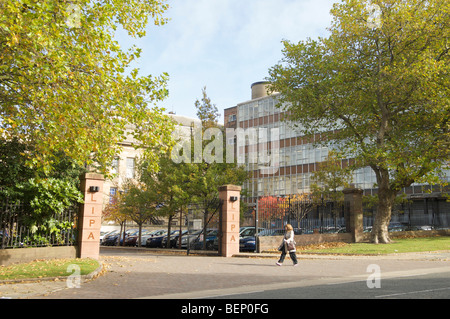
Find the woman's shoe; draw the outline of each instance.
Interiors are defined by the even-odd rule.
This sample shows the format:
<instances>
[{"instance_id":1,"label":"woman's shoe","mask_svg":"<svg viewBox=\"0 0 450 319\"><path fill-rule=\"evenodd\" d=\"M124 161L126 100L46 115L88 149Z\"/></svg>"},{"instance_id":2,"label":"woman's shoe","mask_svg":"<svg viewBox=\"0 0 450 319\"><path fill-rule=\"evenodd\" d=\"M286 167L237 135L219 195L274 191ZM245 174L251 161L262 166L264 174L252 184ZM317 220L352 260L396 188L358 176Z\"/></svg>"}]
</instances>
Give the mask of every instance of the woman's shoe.
<instances>
[{"instance_id":1,"label":"woman's shoe","mask_svg":"<svg viewBox=\"0 0 450 319\"><path fill-rule=\"evenodd\" d=\"M278 266L282 266L282 264L278 262L276 262L277 267Z\"/></svg>"}]
</instances>

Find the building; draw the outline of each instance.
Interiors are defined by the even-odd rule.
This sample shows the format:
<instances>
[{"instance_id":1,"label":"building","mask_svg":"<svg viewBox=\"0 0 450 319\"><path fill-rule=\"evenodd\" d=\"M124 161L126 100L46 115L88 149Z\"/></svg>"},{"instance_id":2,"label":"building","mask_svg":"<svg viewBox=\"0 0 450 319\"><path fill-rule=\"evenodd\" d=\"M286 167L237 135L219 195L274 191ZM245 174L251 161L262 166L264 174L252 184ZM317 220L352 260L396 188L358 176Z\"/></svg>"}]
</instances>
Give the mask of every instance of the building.
<instances>
[{"instance_id":1,"label":"building","mask_svg":"<svg viewBox=\"0 0 450 319\"><path fill-rule=\"evenodd\" d=\"M278 140L269 138L263 151L264 155L278 153L278 161L272 164L272 171L264 170L260 164L261 154L261 143L257 146L252 144L251 139L246 140L246 146L235 145L235 149L241 149L245 157L244 165L248 171L252 172L251 177L242 187L248 191L247 202L256 206L257 197L268 196L282 196L294 194L310 193L311 176L318 168L318 164L326 159L329 151L328 147L315 146L312 139L308 139L299 132L292 123L282 120L286 113L277 106L279 94L267 95L267 82L256 82L251 85L251 99L224 110L224 127L231 129L258 130L275 131L278 135ZM449 204L445 201L442 188L421 184L415 184L403 190L410 200L415 202L415 209L426 213L450 210ZM375 175L369 166L353 171L352 185L363 190L366 195L376 194L377 190L374 186L376 182ZM352 159L343 159L341 162L342 168L352 164ZM258 163L252 162L255 157L251 152L258 152ZM236 139L227 138L228 143L236 143ZM450 181L450 174L447 174L447 181Z\"/></svg>"},{"instance_id":2,"label":"building","mask_svg":"<svg viewBox=\"0 0 450 319\"><path fill-rule=\"evenodd\" d=\"M127 179L134 179L136 176L136 163L142 151L133 147L133 138L131 134L128 134L128 137L121 143L122 149L121 153L116 156L112 163L110 172L113 178L105 180L104 187L104 204L110 203L116 194L123 189L123 185ZM184 137L189 136L190 127L195 125L200 126L201 122L200 120L170 113L168 114L178 125L173 133L177 137Z\"/></svg>"}]
</instances>

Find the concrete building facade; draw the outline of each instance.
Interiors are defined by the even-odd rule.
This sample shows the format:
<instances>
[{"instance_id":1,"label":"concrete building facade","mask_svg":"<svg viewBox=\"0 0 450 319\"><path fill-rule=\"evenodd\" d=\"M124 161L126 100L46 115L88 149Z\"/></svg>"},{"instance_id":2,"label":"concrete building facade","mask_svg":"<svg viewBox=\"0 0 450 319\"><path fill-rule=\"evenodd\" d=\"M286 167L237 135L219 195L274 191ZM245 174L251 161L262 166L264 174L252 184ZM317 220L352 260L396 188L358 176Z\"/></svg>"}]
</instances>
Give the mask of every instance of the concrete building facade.
<instances>
[{"instance_id":1,"label":"concrete building facade","mask_svg":"<svg viewBox=\"0 0 450 319\"><path fill-rule=\"evenodd\" d=\"M256 82L251 85L251 99L224 110L224 124L225 128L244 129L252 128L269 130L278 128L279 140L278 145L269 145L269 152L278 152L279 158L277 167L268 174L263 172L260 165L246 161L244 165L248 171L252 173L251 177L242 187L248 191L247 201L255 205L257 197L266 196L276 196L310 193L311 176L318 168L318 163L325 161L331 148L314 145L314 140L308 139L295 127L295 123L282 120L286 115L285 109L276 107L280 95L276 93L271 95L267 94L267 82ZM374 174L370 167L364 167L353 172L352 186L363 190L366 195L375 194L377 190L374 186L376 179ZM442 190L439 186L434 188L426 184L415 184L403 190L411 199L424 200L426 206L426 198L442 199ZM246 159L251 158L252 147L248 144L243 151ZM341 162L342 168L352 164L352 159L343 159ZM450 182L450 174L447 174L447 182ZM237 139L228 141L228 143L235 143Z\"/></svg>"}]
</instances>

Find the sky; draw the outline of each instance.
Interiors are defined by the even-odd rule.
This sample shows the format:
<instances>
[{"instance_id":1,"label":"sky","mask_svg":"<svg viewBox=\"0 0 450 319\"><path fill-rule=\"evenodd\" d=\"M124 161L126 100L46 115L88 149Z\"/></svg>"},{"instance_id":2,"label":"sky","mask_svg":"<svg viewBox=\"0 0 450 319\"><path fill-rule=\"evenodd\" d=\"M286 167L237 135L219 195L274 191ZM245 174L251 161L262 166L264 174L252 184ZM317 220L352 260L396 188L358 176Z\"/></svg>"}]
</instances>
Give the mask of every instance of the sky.
<instances>
[{"instance_id":1,"label":"sky","mask_svg":"<svg viewBox=\"0 0 450 319\"><path fill-rule=\"evenodd\" d=\"M168 83L169 97L158 105L179 115L196 118L195 101L201 99L203 86L221 115L220 123L223 123L223 110L251 99L251 84L265 79L268 75L268 70L282 59L282 40L288 40L294 43L311 38L327 35L327 29L331 24L330 10L335 0L167 0L170 8L164 15L171 19L167 24L160 26L149 26L145 38L131 41L123 37L118 39L121 44L127 46L133 43L142 49L141 57L134 67L139 67L141 75L168 73L170 78Z\"/></svg>"}]
</instances>

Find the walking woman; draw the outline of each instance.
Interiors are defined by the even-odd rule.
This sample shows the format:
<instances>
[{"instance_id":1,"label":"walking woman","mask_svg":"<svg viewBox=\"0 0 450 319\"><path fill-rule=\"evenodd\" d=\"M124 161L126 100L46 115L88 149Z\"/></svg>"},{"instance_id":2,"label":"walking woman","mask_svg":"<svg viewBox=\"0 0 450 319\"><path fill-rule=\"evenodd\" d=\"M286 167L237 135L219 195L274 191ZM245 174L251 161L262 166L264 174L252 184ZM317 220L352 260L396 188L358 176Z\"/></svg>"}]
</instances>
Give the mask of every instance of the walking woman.
<instances>
[{"instance_id":1,"label":"walking woman","mask_svg":"<svg viewBox=\"0 0 450 319\"><path fill-rule=\"evenodd\" d=\"M297 266L298 263L296 255L296 250L294 236L294 232L293 228L290 224L286 224L285 228L286 232L284 236L283 240L279 248L279 251L281 251L281 255L279 260L276 264L276 265L281 266L286 256L287 252L289 252L290 257L293 262L294 266Z\"/></svg>"}]
</instances>

